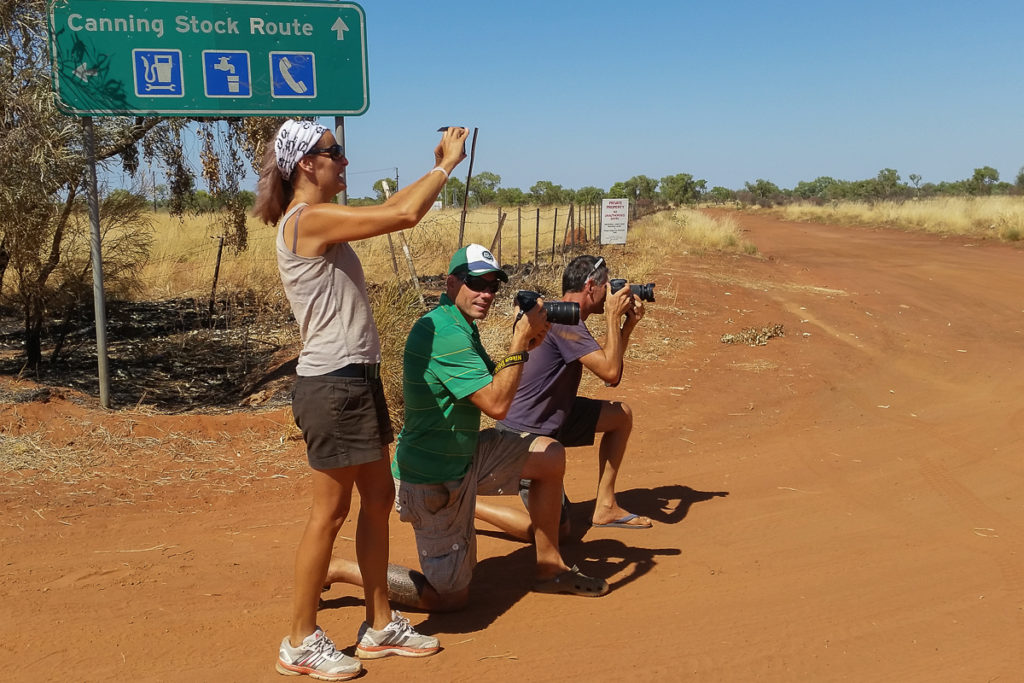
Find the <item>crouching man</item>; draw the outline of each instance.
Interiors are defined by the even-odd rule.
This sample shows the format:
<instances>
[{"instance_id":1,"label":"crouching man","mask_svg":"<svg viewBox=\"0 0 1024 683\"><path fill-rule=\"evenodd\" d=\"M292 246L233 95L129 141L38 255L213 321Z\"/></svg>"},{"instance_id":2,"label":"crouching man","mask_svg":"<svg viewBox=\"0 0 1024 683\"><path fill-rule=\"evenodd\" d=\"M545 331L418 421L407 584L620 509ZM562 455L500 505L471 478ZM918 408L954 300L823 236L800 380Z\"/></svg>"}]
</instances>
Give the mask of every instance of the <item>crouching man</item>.
<instances>
[{"instance_id":1,"label":"crouching man","mask_svg":"<svg viewBox=\"0 0 1024 683\"><path fill-rule=\"evenodd\" d=\"M591 446L597 434L602 434L598 455L598 476L592 526L631 529L645 529L653 526L650 519L623 509L616 500L616 483L632 428L632 411L626 403L578 396L584 368L611 386L617 386L622 376L624 355L632 332L644 315L643 301L632 295L629 286L624 286L613 293L609 281L609 272L603 258L584 254L573 259L564 270L562 279L563 301L577 303L581 310L577 325L555 325L535 351L530 364L526 367L510 408L497 426L501 430L547 436L557 439L564 447ZM584 323L590 315L605 314L607 332L601 344L595 340ZM518 525L503 520L501 528L522 538L527 524L523 518ZM498 516L497 506L480 502L477 513L483 520ZM532 484L524 480L523 485L532 493Z\"/></svg>"}]
</instances>

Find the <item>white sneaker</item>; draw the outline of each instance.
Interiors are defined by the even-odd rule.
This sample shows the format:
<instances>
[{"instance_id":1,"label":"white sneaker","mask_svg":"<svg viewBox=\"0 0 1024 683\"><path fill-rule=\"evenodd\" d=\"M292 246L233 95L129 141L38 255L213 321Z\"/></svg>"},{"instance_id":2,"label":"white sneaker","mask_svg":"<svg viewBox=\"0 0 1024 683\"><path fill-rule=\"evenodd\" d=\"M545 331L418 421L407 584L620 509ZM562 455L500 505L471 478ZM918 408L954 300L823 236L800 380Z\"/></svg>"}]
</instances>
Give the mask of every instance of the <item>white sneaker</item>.
<instances>
[{"instance_id":1,"label":"white sneaker","mask_svg":"<svg viewBox=\"0 0 1024 683\"><path fill-rule=\"evenodd\" d=\"M409 620L396 611L392 611L392 620L384 629L378 630L373 629L365 621L359 630L356 654L360 659L371 659L394 655L413 657L423 657L433 655L441 649L437 638L420 635L411 625Z\"/></svg>"},{"instance_id":2,"label":"white sneaker","mask_svg":"<svg viewBox=\"0 0 1024 683\"><path fill-rule=\"evenodd\" d=\"M288 636L284 638L281 644L276 669L280 673L286 675L308 675L313 678L326 681L340 681L350 679L360 674L362 666L358 660L348 656L337 650L334 644L319 626L314 633L306 637L299 647L291 647Z\"/></svg>"}]
</instances>

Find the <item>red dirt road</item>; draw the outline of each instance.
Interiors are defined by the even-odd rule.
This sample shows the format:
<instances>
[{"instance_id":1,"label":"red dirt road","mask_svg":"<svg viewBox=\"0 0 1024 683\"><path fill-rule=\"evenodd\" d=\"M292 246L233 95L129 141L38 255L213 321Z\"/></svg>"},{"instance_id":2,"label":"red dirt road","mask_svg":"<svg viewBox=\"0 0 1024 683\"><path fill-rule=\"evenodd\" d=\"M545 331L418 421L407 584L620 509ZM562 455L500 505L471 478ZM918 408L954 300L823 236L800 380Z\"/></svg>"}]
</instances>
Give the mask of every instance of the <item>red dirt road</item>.
<instances>
[{"instance_id":1,"label":"red dirt road","mask_svg":"<svg viewBox=\"0 0 1024 683\"><path fill-rule=\"evenodd\" d=\"M657 521L653 530L591 530L564 550L567 559L612 583L612 592L599 600L528 593L532 548L487 532L480 534L480 561L469 610L449 616L406 612L422 631L440 636L446 650L431 659L369 661L365 680L435 680L1018 681L1024 668L1024 431L1024 249L884 230L828 227L738 215L760 256L675 256L656 277L658 299L638 333L663 342L660 358L630 361L621 389L595 389L599 397L623 396L635 410L635 432L620 481L620 503ZM30 431L44 419L50 429L72 435L77 425L162 433L192 430L223 451L221 463L186 469L159 445L122 465L141 471L142 482L98 476L73 487L7 476L1 490L0 669L9 680L280 680L272 665L288 619L292 558L308 500L302 469L261 465L243 478L222 462L254 458L260 443L289 435L289 412L172 418L93 411L56 398L47 403L0 405L0 436ZM337 585L327 594L319 622L350 652L363 611L358 591ZM566 483L575 521L588 520L597 472L593 449L572 449ZM786 333L762 346L723 345L721 335L780 324ZM411 531L392 518L392 561L416 562ZM335 551L351 558L354 522L349 520ZM175 484L147 485L167 467L175 467ZM301 463L301 444L293 441L283 457Z\"/></svg>"}]
</instances>

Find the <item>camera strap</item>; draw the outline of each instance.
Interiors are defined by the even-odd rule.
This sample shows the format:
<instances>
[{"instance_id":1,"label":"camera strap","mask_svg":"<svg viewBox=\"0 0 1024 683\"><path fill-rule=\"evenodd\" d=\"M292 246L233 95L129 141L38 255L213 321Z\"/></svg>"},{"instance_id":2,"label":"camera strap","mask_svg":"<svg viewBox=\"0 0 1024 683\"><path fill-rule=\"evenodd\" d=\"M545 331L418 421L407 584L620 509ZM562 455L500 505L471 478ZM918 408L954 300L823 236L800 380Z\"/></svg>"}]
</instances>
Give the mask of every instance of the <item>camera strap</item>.
<instances>
[{"instance_id":1,"label":"camera strap","mask_svg":"<svg viewBox=\"0 0 1024 683\"><path fill-rule=\"evenodd\" d=\"M523 352L512 353L507 355L495 365L494 374L507 367L518 364L525 363L529 357L528 351L521 351Z\"/></svg>"},{"instance_id":2,"label":"camera strap","mask_svg":"<svg viewBox=\"0 0 1024 683\"><path fill-rule=\"evenodd\" d=\"M519 321L524 315L524 311L520 310L519 310L513 322L512 326L513 332L514 330L516 325Z\"/></svg>"}]
</instances>

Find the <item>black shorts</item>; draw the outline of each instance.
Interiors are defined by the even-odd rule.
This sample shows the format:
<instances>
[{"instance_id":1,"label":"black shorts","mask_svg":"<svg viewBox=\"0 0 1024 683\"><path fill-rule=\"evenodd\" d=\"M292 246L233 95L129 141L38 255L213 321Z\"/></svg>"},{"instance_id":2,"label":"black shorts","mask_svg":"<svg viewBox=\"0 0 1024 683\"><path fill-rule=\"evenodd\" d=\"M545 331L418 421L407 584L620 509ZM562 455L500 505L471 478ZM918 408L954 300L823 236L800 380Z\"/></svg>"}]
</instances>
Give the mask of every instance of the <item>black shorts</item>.
<instances>
[{"instance_id":1,"label":"black shorts","mask_svg":"<svg viewBox=\"0 0 1024 683\"><path fill-rule=\"evenodd\" d=\"M603 401L591 398L576 396L561 428L554 434L544 434L530 431L534 436L543 436L555 439L566 447L573 447L590 446L595 442L596 432ZM499 423L495 426L501 431L519 432Z\"/></svg>"},{"instance_id":2,"label":"black shorts","mask_svg":"<svg viewBox=\"0 0 1024 683\"><path fill-rule=\"evenodd\" d=\"M595 442L596 430L602 406L602 401L590 398L577 396L561 428L553 437L566 447L590 446Z\"/></svg>"},{"instance_id":3,"label":"black shorts","mask_svg":"<svg viewBox=\"0 0 1024 683\"><path fill-rule=\"evenodd\" d=\"M326 470L365 464L385 457L383 449L395 439L380 378L372 379L327 376L298 376L293 391L292 411L296 423L302 432L306 445L308 462L313 469Z\"/></svg>"}]
</instances>

